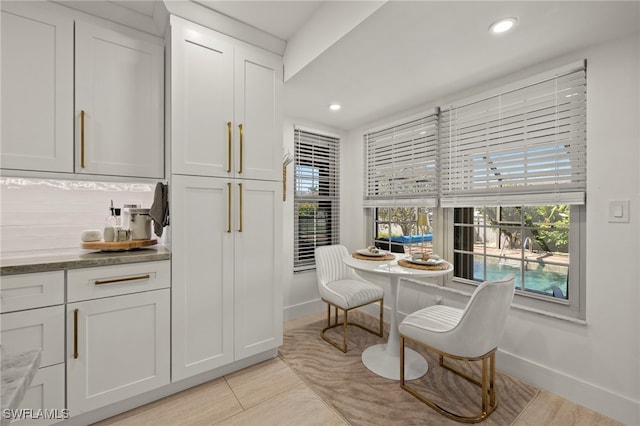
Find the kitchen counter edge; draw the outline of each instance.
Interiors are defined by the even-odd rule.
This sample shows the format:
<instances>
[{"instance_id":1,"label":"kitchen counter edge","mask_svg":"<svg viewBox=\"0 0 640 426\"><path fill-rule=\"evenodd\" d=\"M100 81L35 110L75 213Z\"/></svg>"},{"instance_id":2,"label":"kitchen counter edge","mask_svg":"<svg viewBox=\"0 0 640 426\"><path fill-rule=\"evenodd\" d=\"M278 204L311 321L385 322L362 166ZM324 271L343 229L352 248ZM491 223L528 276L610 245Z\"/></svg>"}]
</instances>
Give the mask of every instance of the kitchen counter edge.
<instances>
[{"instance_id":1,"label":"kitchen counter edge","mask_svg":"<svg viewBox=\"0 0 640 426\"><path fill-rule=\"evenodd\" d=\"M61 252L60 250L40 251L35 254L26 254L22 256L4 256L0 254L0 276L4 276L31 273L46 272L60 270L76 269L105 266L124 264L166 260L171 259L171 253L168 248L162 246L151 248L143 248L129 251L107 252L100 252L78 249Z\"/></svg>"}]
</instances>

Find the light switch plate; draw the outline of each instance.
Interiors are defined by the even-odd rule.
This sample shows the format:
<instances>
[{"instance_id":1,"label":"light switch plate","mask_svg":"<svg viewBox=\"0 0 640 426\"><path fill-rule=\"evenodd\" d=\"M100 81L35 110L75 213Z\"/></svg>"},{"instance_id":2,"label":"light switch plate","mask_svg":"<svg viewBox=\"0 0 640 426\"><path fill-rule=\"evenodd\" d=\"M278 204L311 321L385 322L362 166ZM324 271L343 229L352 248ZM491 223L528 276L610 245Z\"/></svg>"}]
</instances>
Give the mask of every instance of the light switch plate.
<instances>
[{"instance_id":1,"label":"light switch plate","mask_svg":"<svg viewBox=\"0 0 640 426\"><path fill-rule=\"evenodd\" d=\"M630 203L629 199L624 201L609 201L609 223L629 223L629 213Z\"/></svg>"}]
</instances>

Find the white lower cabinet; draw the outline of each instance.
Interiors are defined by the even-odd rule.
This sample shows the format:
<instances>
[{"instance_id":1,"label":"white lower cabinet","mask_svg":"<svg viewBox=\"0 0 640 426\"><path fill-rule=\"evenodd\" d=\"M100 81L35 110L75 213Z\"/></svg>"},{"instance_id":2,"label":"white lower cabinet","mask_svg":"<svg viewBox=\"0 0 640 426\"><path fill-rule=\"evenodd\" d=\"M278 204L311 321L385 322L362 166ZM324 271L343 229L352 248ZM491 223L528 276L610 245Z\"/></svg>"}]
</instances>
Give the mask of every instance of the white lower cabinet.
<instances>
[{"instance_id":1,"label":"white lower cabinet","mask_svg":"<svg viewBox=\"0 0 640 426\"><path fill-rule=\"evenodd\" d=\"M68 407L72 416L98 408L145 392L170 383L170 335L170 298L169 289L152 291L109 297L67 304L67 373Z\"/></svg>"},{"instance_id":2,"label":"white lower cabinet","mask_svg":"<svg viewBox=\"0 0 640 426\"><path fill-rule=\"evenodd\" d=\"M24 425L28 424L47 425L61 421L64 414L65 404L64 326L65 322L64 297L64 271L24 274L4 276L0 278L0 312L1 333L0 338L3 354L15 354L36 349L42 350L40 366L18 409L28 410L21 419L14 419L11 424ZM46 410L48 416L29 418L28 413L38 414Z\"/></svg>"},{"instance_id":3,"label":"white lower cabinet","mask_svg":"<svg viewBox=\"0 0 640 426\"><path fill-rule=\"evenodd\" d=\"M44 412L48 413L46 419L44 415L36 419L25 419L11 421L11 425L23 425L32 424L36 426L54 424L64 419L66 415L65 411L65 400L64 396L65 378L65 372L64 363L55 365L39 369L31 383L18 409L30 410L35 413Z\"/></svg>"},{"instance_id":4,"label":"white lower cabinet","mask_svg":"<svg viewBox=\"0 0 640 426\"><path fill-rule=\"evenodd\" d=\"M2 322L2 345L3 353L15 354L35 349L42 349L40 368L64 362L64 306L55 306L45 308L21 311L3 314L1 318Z\"/></svg>"}]
</instances>

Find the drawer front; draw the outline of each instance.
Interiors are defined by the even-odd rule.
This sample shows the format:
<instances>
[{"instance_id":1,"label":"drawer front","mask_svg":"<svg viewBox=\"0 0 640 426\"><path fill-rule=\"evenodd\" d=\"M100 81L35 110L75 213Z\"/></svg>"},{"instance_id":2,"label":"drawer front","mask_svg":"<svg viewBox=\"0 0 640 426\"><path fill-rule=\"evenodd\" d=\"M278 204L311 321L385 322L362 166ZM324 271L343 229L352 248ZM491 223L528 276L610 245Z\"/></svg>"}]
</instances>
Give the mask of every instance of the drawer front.
<instances>
[{"instance_id":1,"label":"drawer front","mask_svg":"<svg viewBox=\"0 0 640 426\"><path fill-rule=\"evenodd\" d=\"M65 371L64 364L58 364L44 368L40 368L36 374L21 403L18 409L33 410L30 412L25 412L25 415L29 413L37 414L42 410L47 410L47 417L27 418L15 419L9 424L14 425L34 425L41 426L53 424L61 421L69 415L65 408L64 392L65 388Z\"/></svg>"},{"instance_id":2,"label":"drawer front","mask_svg":"<svg viewBox=\"0 0 640 426\"><path fill-rule=\"evenodd\" d=\"M82 269L68 270L67 275L67 299L68 303L99 298L140 292L164 288L168 288L170 284L170 260L155 262L147 262Z\"/></svg>"},{"instance_id":3,"label":"drawer front","mask_svg":"<svg viewBox=\"0 0 640 426\"><path fill-rule=\"evenodd\" d=\"M18 353L38 348L42 350L40 368L55 364L64 362L64 334L65 322L64 317L65 309L63 305L45 308L2 314L0 318L1 322L1 339L3 352L10 353Z\"/></svg>"},{"instance_id":4,"label":"drawer front","mask_svg":"<svg viewBox=\"0 0 640 426\"><path fill-rule=\"evenodd\" d=\"M4 313L9 312L55 305L64 303L64 271L53 271L49 272L2 276L0 279L0 312Z\"/></svg>"}]
</instances>

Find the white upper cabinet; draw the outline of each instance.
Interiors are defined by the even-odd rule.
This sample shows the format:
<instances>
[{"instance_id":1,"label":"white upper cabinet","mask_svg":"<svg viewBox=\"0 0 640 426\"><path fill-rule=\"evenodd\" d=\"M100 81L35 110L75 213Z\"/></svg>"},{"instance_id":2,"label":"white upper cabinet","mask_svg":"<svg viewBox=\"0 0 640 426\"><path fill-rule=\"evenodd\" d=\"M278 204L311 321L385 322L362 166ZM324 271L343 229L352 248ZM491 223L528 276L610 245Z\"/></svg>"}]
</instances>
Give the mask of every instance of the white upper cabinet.
<instances>
[{"instance_id":1,"label":"white upper cabinet","mask_svg":"<svg viewBox=\"0 0 640 426\"><path fill-rule=\"evenodd\" d=\"M75 37L76 57L75 61L76 83L75 91L76 171L80 173L158 178L164 178L163 100L163 44L135 31L119 26L115 29L77 21Z\"/></svg>"},{"instance_id":2,"label":"white upper cabinet","mask_svg":"<svg viewBox=\"0 0 640 426\"><path fill-rule=\"evenodd\" d=\"M214 31L172 16L171 27L172 149L172 173L194 175L269 180L281 180L281 139L282 135L280 101L282 86L282 59L275 54L250 46Z\"/></svg>"},{"instance_id":3,"label":"white upper cabinet","mask_svg":"<svg viewBox=\"0 0 640 426\"><path fill-rule=\"evenodd\" d=\"M190 26L197 26L172 17L171 75L172 97L172 173L209 176L229 176L232 171L233 115L233 45L229 39L212 31L199 27L197 31L189 30Z\"/></svg>"},{"instance_id":4,"label":"white upper cabinet","mask_svg":"<svg viewBox=\"0 0 640 426\"><path fill-rule=\"evenodd\" d=\"M113 23L81 14L49 2L2 2L1 49L1 75L2 93L0 165L1 169L156 178L164 178L164 45L162 39Z\"/></svg>"},{"instance_id":5,"label":"white upper cabinet","mask_svg":"<svg viewBox=\"0 0 640 426\"><path fill-rule=\"evenodd\" d=\"M282 61L280 57L265 51L243 44L237 44L235 52L235 91L236 95L235 112L236 128L239 140L235 147L235 167L239 177L266 180L282 180L282 120L280 106L283 81L282 74Z\"/></svg>"},{"instance_id":6,"label":"white upper cabinet","mask_svg":"<svg viewBox=\"0 0 640 426\"><path fill-rule=\"evenodd\" d=\"M0 166L5 169L65 172L73 172L73 69L73 19L61 12L61 8L48 3L16 2L2 1L1 6L1 81L2 89Z\"/></svg>"}]
</instances>

